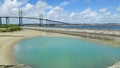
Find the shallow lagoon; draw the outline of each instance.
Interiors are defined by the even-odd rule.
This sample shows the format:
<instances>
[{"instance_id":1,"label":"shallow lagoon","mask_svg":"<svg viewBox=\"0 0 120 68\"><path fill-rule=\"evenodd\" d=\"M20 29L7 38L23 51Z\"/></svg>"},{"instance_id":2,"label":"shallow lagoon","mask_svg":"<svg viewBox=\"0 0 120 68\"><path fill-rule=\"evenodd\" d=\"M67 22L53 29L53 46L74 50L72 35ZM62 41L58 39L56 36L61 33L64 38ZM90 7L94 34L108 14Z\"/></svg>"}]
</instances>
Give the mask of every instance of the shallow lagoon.
<instances>
[{"instance_id":1,"label":"shallow lagoon","mask_svg":"<svg viewBox=\"0 0 120 68\"><path fill-rule=\"evenodd\" d=\"M14 48L14 54L16 61L23 64L27 64L33 67L34 68L106 68L111 65L119 61L120 61L120 48L114 47L104 44L88 41L74 38L62 37L44 36L39 36L41 37L37 37L26 39L25 39L19 42Z\"/></svg>"}]
</instances>

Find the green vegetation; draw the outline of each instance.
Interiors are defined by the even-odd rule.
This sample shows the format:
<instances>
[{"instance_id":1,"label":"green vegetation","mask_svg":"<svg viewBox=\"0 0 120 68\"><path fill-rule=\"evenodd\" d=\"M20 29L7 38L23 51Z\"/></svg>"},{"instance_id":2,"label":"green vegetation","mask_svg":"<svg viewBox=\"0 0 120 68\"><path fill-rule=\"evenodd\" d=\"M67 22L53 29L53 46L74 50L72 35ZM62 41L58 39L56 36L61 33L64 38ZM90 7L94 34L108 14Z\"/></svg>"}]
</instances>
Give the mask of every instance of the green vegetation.
<instances>
[{"instance_id":1,"label":"green vegetation","mask_svg":"<svg viewBox=\"0 0 120 68\"><path fill-rule=\"evenodd\" d=\"M0 32L9 32L18 31L22 29L17 25L10 24L10 25L9 25L4 24L0 25Z\"/></svg>"}]
</instances>

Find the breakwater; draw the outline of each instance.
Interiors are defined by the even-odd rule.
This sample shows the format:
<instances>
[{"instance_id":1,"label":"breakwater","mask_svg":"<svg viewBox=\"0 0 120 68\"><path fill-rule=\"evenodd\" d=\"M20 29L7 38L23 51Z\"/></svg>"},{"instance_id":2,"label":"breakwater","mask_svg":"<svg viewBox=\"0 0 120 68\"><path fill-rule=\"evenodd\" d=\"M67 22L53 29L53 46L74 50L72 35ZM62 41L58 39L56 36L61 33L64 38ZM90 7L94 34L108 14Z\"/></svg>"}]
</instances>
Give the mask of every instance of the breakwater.
<instances>
[{"instance_id":1,"label":"breakwater","mask_svg":"<svg viewBox=\"0 0 120 68\"><path fill-rule=\"evenodd\" d=\"M72 29L58 28L41 28L27 27L22 27L23 29L27 29L36 30L48 32L58 33L70 35L83 37L88 38L98 39L105 40L110 40L119 41L120 39L120 30L97 30L93 29L95 30L91 29Z\"/></svg>"}]
</instances>

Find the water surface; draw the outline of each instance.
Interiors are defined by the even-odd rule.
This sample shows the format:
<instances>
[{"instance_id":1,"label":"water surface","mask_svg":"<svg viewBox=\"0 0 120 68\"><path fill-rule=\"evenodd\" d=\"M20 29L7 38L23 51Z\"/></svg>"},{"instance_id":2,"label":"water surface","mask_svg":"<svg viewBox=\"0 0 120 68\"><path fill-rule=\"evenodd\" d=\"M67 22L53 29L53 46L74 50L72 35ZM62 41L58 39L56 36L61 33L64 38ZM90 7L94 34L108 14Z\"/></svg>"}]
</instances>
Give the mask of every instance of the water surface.
<instances>
[{"instance_id":1,"label":"water surface","mask_svg":"<svg viewBox=\"0 0 120 68\"><path fill-rule=\"evenodd\" d=\"M78 29L98 29L102 30L100 29L105 30L120 30L120 26L118 25L109 25L111 26L107 25L109 26L105 25L104 26L100 25L102 26L98 25L83 25L81 26L49 26L49 28L65 28Z\"/></svg>"},{"instance_id":2,"label":"water surface","mask_svg":"<svg viewBox=\"0 0 120 68\"><path fill-rule=\"evenodd\" d=\"M108 45L92 42L90 41L82 40L74 38L60 37L47 36L43 36L41 37L37 37L26 39L23 40L16 45L14 50L14 54L17 62L24 64L27 64L33 67L34 68L107 68L108 66L113 64L119 61L120 61L120 48L112 47Z\"/></svg>"}]
</instances>

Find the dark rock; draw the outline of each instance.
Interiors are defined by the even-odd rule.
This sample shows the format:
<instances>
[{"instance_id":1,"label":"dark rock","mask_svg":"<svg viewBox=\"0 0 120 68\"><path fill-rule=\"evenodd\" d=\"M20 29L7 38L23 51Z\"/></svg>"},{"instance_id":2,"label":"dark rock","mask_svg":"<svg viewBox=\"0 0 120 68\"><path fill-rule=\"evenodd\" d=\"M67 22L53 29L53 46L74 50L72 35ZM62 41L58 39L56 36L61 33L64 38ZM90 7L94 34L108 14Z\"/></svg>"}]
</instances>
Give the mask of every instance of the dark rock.
<instances>
[{"instance_id":1,"label":"dark rock","mask_svg":"<svg viewBox=\"0 0 120 68\"><path fill-rule=\"evenodd\" d=\"M32 68L30 66L23 64L20 64L16 65L0 65L0 68Z\"/></svg>"}]
</instances>

